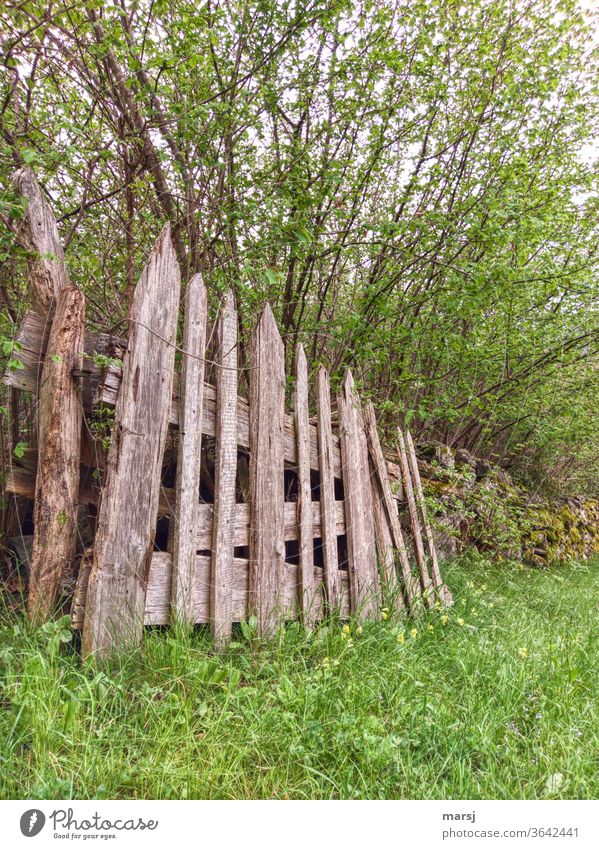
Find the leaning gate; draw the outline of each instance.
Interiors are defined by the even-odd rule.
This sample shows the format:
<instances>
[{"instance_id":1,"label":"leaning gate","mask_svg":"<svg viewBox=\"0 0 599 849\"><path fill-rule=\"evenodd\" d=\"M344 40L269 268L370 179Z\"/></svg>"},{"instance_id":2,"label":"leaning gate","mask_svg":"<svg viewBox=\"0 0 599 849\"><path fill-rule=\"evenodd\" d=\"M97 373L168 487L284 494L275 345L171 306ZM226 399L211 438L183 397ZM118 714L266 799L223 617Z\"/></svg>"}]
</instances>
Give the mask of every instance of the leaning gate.
<instances>
[{"instance_id":1,"label":"leaning gate","mask_svg":"<svg viewBox=\"0 0 599 849\"><path fill-rule=\"evenodd\" d=\"M100 654L140 641L144 625L163 625L175 620L210 624L217 645L229 641L233 623L255 616L258 635L271 635L279 623L300 616L308 628L329 611L376 619L383 605L395 605L415 614L421 607L451 603L451 595L441 579L412 440L398 428L397 464L383 454L372 404L361 407L349 370L333 403L327 369L318 368L311 395L308 364L301 345L295 354L291 411L286 413L286 376L283 344L271 309L267 304L252 334L245 362L239 362L237 313L232 292L224 294L214 321L210 321L206 286L197 274L184 289L182 345L177 345L181 277L167 225L160 236L135 291L126 340L84 329L84 295L69 282L57 291L51 310L27 313L18 333L20 367L5 372L4 383L34 395L38 408L38 440L9 471L7 490L34 500L34 534L30 570L29 613L37 618L51 616L71 575L69 607L74 628L83 628L83 652ZM76 555L77 510L84 504L95 512L95 538L82 554ZM156 526L168 518L166 550L155 550ZM164 459L167 442L177 459L166 484ZM407 546L400 522L399 504L406 507L410 534ZM108 429L101 439L96 422L105 420L110 411ZM247 388L247 398L240 395L240 379Z\"/></svg>"}]
</instances>

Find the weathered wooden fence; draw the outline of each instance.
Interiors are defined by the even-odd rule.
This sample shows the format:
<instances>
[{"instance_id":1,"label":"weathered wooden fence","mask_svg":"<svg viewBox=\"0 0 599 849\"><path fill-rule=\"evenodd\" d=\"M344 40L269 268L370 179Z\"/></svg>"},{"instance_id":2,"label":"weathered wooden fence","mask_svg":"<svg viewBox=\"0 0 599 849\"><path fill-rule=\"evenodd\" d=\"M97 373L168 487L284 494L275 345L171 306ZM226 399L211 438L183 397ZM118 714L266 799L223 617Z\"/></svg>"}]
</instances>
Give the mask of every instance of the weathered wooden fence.
<instances>
[{"instance_id":1,"label":"weathered wooden fence","mask_svg":"<svg viewBox=\"0 0 599 849\"><path fill-rule=\"evenodd\" d=\"M173 622L209 623L218 646L230 640L233 623L255 615L259 635L270 636L280 622L300 616L308 627L330 611L376 619L383 605L394 604L416 614L422 605L449 604L452 598L440 575L411 437L398 429L398 465L384 456L371 403L362 409L349 370L333 402L328 374L322 366L316 375L311 416L309 369L301 345L295 354L292 409L287 413L284 348L272 311L267 304L252 334L247 362L238 362L237 316L232 292L223 297L213 325L214 343L208 348L208 295L199 275L186 285L180 374L175 373L180 284L179 271L167 226L161 234L135 291L127 340L83 331L83 296L66 281L54 311L27 314L19 332L21 368L8 371L4 381L39 398L39 441L10 472L7 489L35 500L36 525L30 575L30 613L46 617L56 604L65 575L76 577L71 606L73 627L83 628L83 652L99 654L140 641L144 626ZM94 543L76 563L77 505L95 505L98 510ZM114 408L109 447L90 435L89 422L103 410ZM164 485L164 454L170 430L177 433L175 488ZM167 550L155 550L156 521L169 517ZM407 502L413 559L404 538L397 504ZM202 495L203 463L211 460L213 496ZM238 394L240 369L249 370L249 399ZM208 361L215 381L206 382ZM49 307L39 296L34 304ZM68 400L78 392L78 405ZM66 410L56 401L62 394Z\"/></svg>"}]
</instances>

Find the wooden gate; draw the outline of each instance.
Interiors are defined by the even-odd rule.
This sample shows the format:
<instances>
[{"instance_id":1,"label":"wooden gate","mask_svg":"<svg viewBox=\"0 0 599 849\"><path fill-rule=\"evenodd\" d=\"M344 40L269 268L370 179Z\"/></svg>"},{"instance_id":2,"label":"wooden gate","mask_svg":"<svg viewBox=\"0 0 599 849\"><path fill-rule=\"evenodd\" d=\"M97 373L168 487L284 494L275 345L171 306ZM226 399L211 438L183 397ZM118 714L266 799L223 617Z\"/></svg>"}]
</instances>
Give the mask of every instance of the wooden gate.
<instances>
[{"instance_id":1,"label":"wooden gate","mask_svg":"<svg viewBox=\"0 0 599 849\"><path fill-rule=\"evenodd\" d=\"M80 452L69 479L78 494L66 502L64 532L68 537L58 568L41 580L39 566L47 552L44 540L35 538L30 585L44 594L46 614L56 602L61 578L72 568L76 529L72 511L79 504L96 505L98 513L94 543L80 560L71 607L73 627L83 628L83 653L102 653L140 641L144 625L164 625L176 619L188 623L209 623L218 646L230 640L233 623L255 615L258 635L270 636L281 622L300 616L308 628L329 612L377 619L384 605L394 604L415 614L424 605L452 603L440 574L410 434L398 431L398 465L387 458L380 445L373 405L361 407L351 373L347 372L335 400L331 396L329 376L323 366L317 370L311 394L307 358L299 345L288 392L283 345L272 310L267 304L251 336L247 362L239 362L236 309L232 292L224 294L212 325L208 313L208 293L198 274L187 284L183 301L184 326L182 344L177 346L180 278L168 227L164 228L138 284L132 306L127 340L83 331L83 308L76 319L86 355L68 377L78 389L85 418L80 445L70 436L68 450ZM30 312L19 331L21 368L8 371L4 382L38 395L41 369L61 352L49 347L47 328L59 320ZM43 443L36 452L27 451L20 466L12 469L7 489L45 503L40 486L42 463L49 464ZM114 410L109 446L89 436L89 422L109 408ZM165 445L176 440L174 487L164 485ZM407 503L414 557L408 555L397 503ZM155 550L156 521L169 518L167 550ZM248 399L239 394L239 376L246 369L249 381ZM213 494L202 491L206 463L209 467ZM181 369L175 370L175 352L180 351ZM293 398L286 412L286 395Z\"/></svg>"}]
</instances>

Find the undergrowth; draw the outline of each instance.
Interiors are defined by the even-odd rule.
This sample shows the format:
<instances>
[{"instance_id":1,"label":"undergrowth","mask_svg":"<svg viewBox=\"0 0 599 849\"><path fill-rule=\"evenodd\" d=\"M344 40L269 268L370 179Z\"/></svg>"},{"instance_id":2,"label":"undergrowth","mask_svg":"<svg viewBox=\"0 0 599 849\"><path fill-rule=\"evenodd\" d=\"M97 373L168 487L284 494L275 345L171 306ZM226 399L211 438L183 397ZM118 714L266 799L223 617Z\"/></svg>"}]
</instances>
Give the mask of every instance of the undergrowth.
<instances>
[{"instance_id":1,"label":"undergrowth","mask_svg":"<svg viewBox=\"0 0 599 849\"><path fill-rule=\"evenodd\" d=\"M224 656L213 656L207 634L157 630L147 634L142 648L102 667L82 664L65 621L35 631L16 615L5 613L0 632L0 794L1 798L596 798L599 736L596 708L599 694L597 623L599 562L538 571L512 564L490 565L479 557L444 565L456 602L452 610L431 612L414 623L391 613L381 623L328 623L307 634L296 624L287 626L272 644L261 644L246 625Z\"/></svg>"}]
</instances>

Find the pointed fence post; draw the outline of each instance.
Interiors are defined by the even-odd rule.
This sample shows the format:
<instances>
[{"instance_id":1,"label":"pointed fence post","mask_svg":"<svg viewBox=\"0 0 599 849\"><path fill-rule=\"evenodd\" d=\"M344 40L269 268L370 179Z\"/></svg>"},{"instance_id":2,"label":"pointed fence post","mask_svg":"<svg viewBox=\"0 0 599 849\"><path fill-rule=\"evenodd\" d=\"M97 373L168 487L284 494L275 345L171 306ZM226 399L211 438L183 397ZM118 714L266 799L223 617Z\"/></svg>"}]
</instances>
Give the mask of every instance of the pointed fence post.
<instances>
[{"instance_id":1,"label":"pointed fence post","mask_svg":"<svg viewBox=\"0 0 599 849\"><path fill-rule=\"evenodd\" d=\"M432 530L428 516L414 444L409 429L405 436L407 450L408 462L410 467L414 488L415 500L421 516L425 534L425 539L430 559L433 584L442 604L450 607L453 603L453 598L448 588L442 579L439 566Z\"/></svg>"},{"instance_id":2,"label":"pointed fence post","mask_svg":"<svg viewBox=\"0 0 599 849\"><path fill-rule=\"evenodd\" d=\"M53 313L60 290L70 285L62 246L59 239L56 219L39 186L31 169L23 168L13 175L13 184L17 192L29 202L24 217L18 223L15 229L17 238L23 247L35 255L29 260L28 289L34 310L42 316Z\"/></svg>"},{"instance_id":3,"label":"pointed fence post","mask_svg":"<svg viewBox=\"0 0 599 849\"><path fill-rule=\"evenodd\" d=\"M419 594L418 580L412 573L402 532L396 503L391 490L387 469L378 434L376 423L376 418L373 405L369 402L366 406L364 416L367 438L370 452L374 465L391 534L392 544L397 552L407 599L410 607L414 606Z\"/></svg>"},{"instance_id":4,"label":"pointed fence post","mask_svg":"<svg viewBox=\"0 0 599 849\"><path fill-rule=\"evenodd\" d=\"M249 608L257 617L257 628L259 636L269 636L274 633L282 607L282 594L285 564L284 523L284 416L285 390L284 347L270 305L267 304L252 337L250 345L249 440L250 461Z\"/></svg>"},{"instance_id":5,"label":"pointed fence post","mask_svg":"<svg viewBox=\"0 0 599 849\"><path fill-rule=\"evenodd\" d=\"M161 480L161 468L172 398L174 360L180 289L180 274L168 224L162 231L134 293L127 350L124 358L122 377L115 410L115 419L95 543L93 564L88 587L83 634L82 654L104 656L117 649L137 645L142 639L148 570L153 546Z\"/></svg>"},{"instance_id":6,"label":"pointed fence post","mask_svg":"<svg viewBox=\"0 0 599 849\"><path fill-rule=\"evenodd\" d=\"M428 607L434 607L434 588L427 567L413 486L411 473L403 434L399 426L397 430L398 440L398 457L410 519L416 560L420 575L422 590Z\"/></svg>"},{"instance_id":7,"label":"pointed fence post","mask_svg":"<svg viewBox=\"0 0 599 849\"><path fill-rule=\"evenodd\" d=\"M171 588L173 611L176 619L183 623L192 624L195 619L195 601L197 510L199 499L204 383L207 316L207 291L201 277L198 273L189 282L185 293L184 308L183 350L180 385L178 451L176 485L176 500L172 541L173 566Z\"/></svg>"},{"instance_id":8,"label":"pointed fence post","mask_svg":"<svg viewBox=\"0 0 599 849\"><path fill-rule=\"evenodd\" d=\"M327 370L322 365L317 372L317 434L320 480L321 533L324 571L324 581L328 610L336 610L340 604L340 592L336 516L333 458L333 436L331 418L330 383Z\"/></svg>"},{"instance_id":9,"label":"pointed fence post","mask_svg":"<svg viewBox=\"0 0 599 849\"><path fill-rule=\"evenodd\" d=\"M375 618L380 607L380 595L374 538L371 492L367 459L366 441L362 417L352 375L348 369L338 401L340 424L340 441L344 487L346 530L348 549L350 596L352 612L363 618Z\"/></svg>"},{"instance_id":10,"label":"pointed fence post","mask_svg":"<svg viewBox=\"0 0 599 849\"><path fill-rule=\"evenodd\" d=\"M76 549L78 497L79 493L82 410L81 397L71 372L81 369L83 344L85 299L82 293L73 285L59 291L43 366L39 398L39 423L38 456L34 512L34 533L29 586L28 611L31 619L38 622L48 618L56 603L61 581L73 567Z\"/></svg>"},{"instance_id":11,"label":"pointed fence post","mask_svg":"<svg viewBox=\"0 0 599 849\"><path fill-rule=\"evenodd\" d=\"M218 319L217 338L218 349L215 368L216 378L216 415L215 430L216 442L211 591L211 625L213 637L218 648L224 647L230 640L232 631L233 609L233 574L237 463L237 390L238 382L237 359L237 315L233 293L229 289Z\"/></svg>"},{"instance_id":12,"label":"pointed fence post","mask_svg":"<svg viewBox=\"0 0 599 849\"><path fill-rule=\"evenodd\" d=\"M308 373L306 357L303 347L299 345L296 354L295 369L296 373L295 396L295 421L297 452L298 494L298 519L300 556L299 575L299 590L300 608L305 626L312 627L315 621L316 606L315 601L313 518L311 491L310 454L310 434L308 396Z\"/></svg>"}]
</instances>

